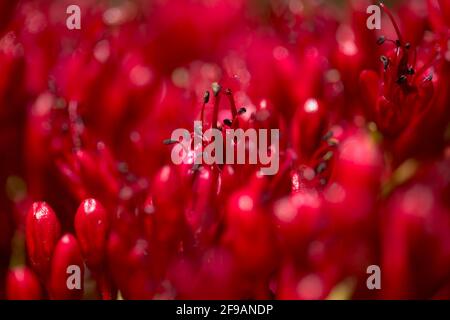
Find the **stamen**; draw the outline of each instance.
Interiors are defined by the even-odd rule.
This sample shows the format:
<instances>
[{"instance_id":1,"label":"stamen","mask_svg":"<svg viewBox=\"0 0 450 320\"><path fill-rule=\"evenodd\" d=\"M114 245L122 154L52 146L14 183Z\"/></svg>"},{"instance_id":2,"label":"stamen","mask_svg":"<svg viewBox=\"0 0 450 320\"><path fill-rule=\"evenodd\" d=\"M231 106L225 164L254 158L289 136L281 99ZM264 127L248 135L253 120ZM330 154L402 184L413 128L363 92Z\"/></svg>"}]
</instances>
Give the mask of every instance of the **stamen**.
<instances>
[{"instance_id":1,"label":"stamen","mask_svg":"<svg viewBox=\"0 0 450 320\"><path fill-rule=\"evenodd\" d=\"M170 139L166 139L164 140L163 141L163 142L165 145L180 144L183 149L186 153L186 154L190 152L189 151L184 144L179 141Z\"/></svg>"},{"instance_id":2,"label":"stamen","mask_svg":"<svg viewBox=\"0 0 450 320\"><path fill-rule=\"evenodd\" d=\"M229 119L224 119L223 123L226 125L231 127L232 125L232 121Z\"/></svg>"},{"instance_id":3,"label":"stamen","mask_svg":"<svg viewBox=\"0 0 450 320\"><path fill-rule=\"evenodd\" d=\"M380 6L386 14L387 14L393 25L399 40L397 40L399 44L400 47L403 42L403 39L398 26L396 23L394 18L392 14L388 8L386 7L384 3L380 2Z\"/></svg>"},{"instance_id":4,"label":"stamen","mask_svg":"<svg viewBox=\"0 0 450 320\"><path fill-rule=\"evenodd\" d=\"M247 111L245 107L243 107L238 110L238 115L240 115L244 113L246 113L246 111Z\"/></svg>"},{"instance_id":5,"label":"stamen","mask_svg":"<svg viewBox=\"0 0 450 320\"><path fill-rule=\"evenodd\" d=\"M338 140L334 138L330 138L328 141L328 145L331 147L333 147L339 145L339 141Z\"/></svg>"},{"instance_id":6,"label":"stamen","mask_svg":"<svg viewBox=\"0 0 450 320\"><path fill-rule=\"evenodd\" d=\"M329 131L323 136L322 140L326 141L333 137L333 131Z\"/></svg>"},{"instance_id":7,"label":"stamen","mask_svg":"<svg viewBox=\"0 0 450 320\"><path fill-rule=\"evenodd\" d=\"M168 145L170 145L178 143L179 141L174 140L170 139L165 139L164 141L163 139L163 144Z\"/></svg>"},{"instance_id":8,"label":"stamen","mask_svg":"<svg viewBox=\"0 0 450 320\"><path fill-rule=\"evenodd\" d=\"M84 125L82 120L78 113L78 103L75 101L70 101L68 106L69 120L71 132L71 136L73 144L73 148L75 152L81 149L82 145L81 135L82 135L84 129Z\"/></svg>"},{"instance_id":9,"label":"stamen","mask_svg":"<svg viewBox=\"0 0 450 320\"><path fill-rule=\"evenodd\" d=\"M407 81L407 77L405 75L401 75L397 80L398 85L399 84L402 84L406 82Z\"/></svg>"},{"instance_id":10,"label":"stamen","mask_svg":"<svg viewBox=\"0 0 450 320\"><path fill-rule=\"evenodd\" d=\"M334 153L332 152L334 151L329 151L323 156L323 160L328 161L332 158Z\"/></svg>"},{"instance_id":11,"label":"stamen","mask_svg":"<svg viewBox=\"0 0 450 320\"><path fill-rule=\"evenodd\" d=\"M212 86L213 93L215 97L213 113L212 124L212 128L217 129L218 114L220 101L220 96L221 86L217 83L213 83Z\"/></svg>"},{"instance_id":12,"label":"stamen","mask_svg":"<svg viewBox=\"0 0 450 320\"><path fill-rule=\"evenodd\" d=\"M204 92L203 103L201 111L201 121L203 125L204 122L204 110L206 105L209 101L210 95L209 91Z\"/></svg>"},{"instance_id":13,"label":"stamen","mask_svg":"<svg viewBox=\"0 0 450 320\"><path fill-rule=\"evenodd\" d=\"M390 63L389 59L385 56L383 54L380 58L380 59L384 66L384 70L387 70Z\"/></svg>"},{"instance_id":14,"label":"stamen","mask_svg":"<svg viewBox=\"0 0 450 320\"><path fill-rule=\"evenodd\" d=\"M210 95L209 91L206 91L204 95L203 102L205 104L209 102Z\"/></svg>"},{"instance_id":15,"label":"stamen","mask_svg":"<svg viewBox=\"0 0 450 320\"><path fill-rule=\"evenodd\" d=\"M380 45L384 44L386 40L385 36L382 36L378 38L377 43L379 45Z\"/></svg>"},{"instance_id":16,"label":"stamen","mask_svg":"<svg viewBox=\"0 0 450 320\"><path fill-rule=\"evenodd\" d=\"M215 81L212 85L212 88L214 96L216 96L216 98L219 94L221 90L221 86L216 82Z\"/></svg>"},{"instance_id":17,"label":"stamen","mask_svg":"<svg viewBox=\"0 0 450 320\"><path fill-rule=\"evenodd\" d=\"M327 166L328 165L324 162L322 162L317 166L316 171L316 173L319 174L326 170Z\"/></svg>"},{"instance_id":18,"label":"stamen","mask_svg":"<svg viewBox=\"0 0 450 320\"><path fill-rule=\"evenodd\" d=\"M232 115L233 119L237 116L237 110L235 100L233 95L231 89L227 88L229 89L226 89L225 93L227 96L229 100L231 108Z\"/></svg>"},{"instance_id":19,"label":"stamen","mask_svg":"<svg viewBox=\"0 0 450 320\"><path fill-rule=\"evenodd\" d=\"M424 72L430 68L436 63L437 63L438 59L438 55L434 54L417 72L417 77L424 73Z\"/></svg>"}]
</instances>

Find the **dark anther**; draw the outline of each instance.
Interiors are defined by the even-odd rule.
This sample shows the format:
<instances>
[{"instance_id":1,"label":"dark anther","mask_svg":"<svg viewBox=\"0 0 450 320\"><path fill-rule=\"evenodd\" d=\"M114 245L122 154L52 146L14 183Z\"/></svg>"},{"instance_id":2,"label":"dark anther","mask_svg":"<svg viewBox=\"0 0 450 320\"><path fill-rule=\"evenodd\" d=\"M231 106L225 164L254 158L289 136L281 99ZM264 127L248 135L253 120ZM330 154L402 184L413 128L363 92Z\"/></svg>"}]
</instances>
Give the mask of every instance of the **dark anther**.
<instances>
[{"instance_id":1,"label":"dark anther","mask_svg":"<svg viewBox=\"0 0 450 320\"><path fill-rule=\"evenodd\" d=\"M322 140L326 141L330 139L330 137L331 139L333 135L333 131L331 131L327 132L323 137Z\"/></svg>"},{"instance_id":2,"label":"dark anther","mask_svg":"<svg viewBox=\"0 0 450 320\"><path fill-rule=\"evenodd\" d=\"M411 44L410 43L406 43L405 46L406 49L410 49L411 48Z\"/></svg>"},{"instance_id":3,"label":"dark anther","mask_svg":"<svg viewBox=\"0 0 450 320\"><path fill-rule=\"evenodd\" d=\"M332 147L334 147L338 145L339 143L337 139L333 138L332 138L328 140L328 145Z\"/></svg>"},{"instance_id":4,"label":"dark anther","mask_svg":"<svg viewBox=\"0 0 450 320\"><path fill-rule=\"evenodd\" d=\"M127 173L128 171L128 165L124 162L120 162L117 166L119 172L122 173Z\"/></svg>"},{"instance_id":5,"label":"dark anther","mask_svg":"<svg viewBox=\"0 0 450 320\"><path fill-rule=\"evenodd\" d=\"M203 101L205 104L209 102L210 95L209 91L206 91L204 94Z\"/></svg>"},{"instance_id":6,"label":"dark anther","mask_svg":"<svg viewBox=\"0 0 450 320\"><path fill-rule=\"evenodd\" d=\"M400 40L397 39L395 42L396 46L399 47L401 46L401 44Z\"/></svg>"},{"instance_id":7,"label":"dark anther","mask_svg":"<svg viewBox=\"0 0 450 320\"><path fill-rule=\"evenodd\" d=\"M323 170L324 172L327 166L325 162L321 162L317 167L316 170L317 174L319 174L323 172Z\"/></svg>"},{"instance_id":8,"label":"dark anther","mask_svg":"<svg viewBox=\"0 0 450 320\"><path fill-rule=\"evenodd\" d=\"M379 45L381 45L385 43L386 39L384 36L382 36L378 38L377 43Z\"/></svg>"},{"instance_id":9,"label":"dark anther","mask_svg":"<svg viewBox=\"0 0 450 320\"><path fill-rule=\"evenodd\" d=\"M224 119L223 122L225 125L230 126L232 125L232 121L229 119Z\"/></svg>"},{"instance_id":10,"label":"dark anther","mask_svg":"<svg viewBox=\"0 0 450 320\"><path fill-rule=\"evenodd\" d=\"M407 81L407 77L404 75L403 75L399 77L397 81L398 84L402 84L406 82Z\"/></svg>"},{"instance_id":11,"label":"dark anther","mask_svg":"<svg viewBox=\"0 0 450 320\"><path fill-rule=\"evenodd\" d=\"M329 151L323 156L323 160L328 161L332 158L334 153L332 152L334 151Z\"/></svg>"},{"instance_id":12,"label":"dark anther","mask_svg":"<svg viewBox=\"0 0 450 320\"><path fill-rule=\"evenodd\" d=\"M69 125L67 123L63 123L61 126L62 133L63 132L65 133L69 131Z\"/></svg>"},{"instance_id":13,"label":"dark anther","mask_svg":"<svg viewBox=\"0 0 450 320\"><path fill-rule=\"evenodd\" d=\"M130 173L131 174L127 174L126 176L126 180L129 182L135 182L137 181L137 177L134 175Z\"/></svg>"},{"instance_id":14,"label":"dark anther","mask_svg":"<svg viewBox=\"0 0 450 320\"><path fill-rule=\"evenodd\" d=\"M389 60L386 56L382 55L380 58L380 59L384 66L384 68L386 71L389 65Z\"/></svg>"},{"instance_id":15,"label":"dark anther","mask_svg":"<svg viewBox=\"0 0 450 320\"><path fill-rule=\"evenodd\" d=\"M178 143L178 141L170 139L166 139L162 142L166 145L169 145L173 144Z\"/></svg>"},{"instance_id":16,"label":"dark anther","mask_svg":"<svg viewBox=\"0 0 450 320\"><path fill-rule=\"evenodd\" d=\"M219 93L221 89L221 86L217 83L216 82L212 84L212 89L214 96L217 96Z\"/></svg>"},{"instance_id":17,"label":"dark anther","mask_svg":"<svg viewBox=\"0 0 450 320\"><path fill-rule=\"evenodd\" d=\"M415 74L415 70L411 67L409 69L408 67L407 73L410 75L414 75Z\"/></svg>"},{"instance_id":18,"label":"dark anther","mask_svg":"<svg viewBox=\"0 0 450 320\"><path fill-rule=\"evenodd\" d=\"M240 108L238 111L238 115L240 115L246 112L246 108L244 107Z\"/></svg>"}]
</instances>

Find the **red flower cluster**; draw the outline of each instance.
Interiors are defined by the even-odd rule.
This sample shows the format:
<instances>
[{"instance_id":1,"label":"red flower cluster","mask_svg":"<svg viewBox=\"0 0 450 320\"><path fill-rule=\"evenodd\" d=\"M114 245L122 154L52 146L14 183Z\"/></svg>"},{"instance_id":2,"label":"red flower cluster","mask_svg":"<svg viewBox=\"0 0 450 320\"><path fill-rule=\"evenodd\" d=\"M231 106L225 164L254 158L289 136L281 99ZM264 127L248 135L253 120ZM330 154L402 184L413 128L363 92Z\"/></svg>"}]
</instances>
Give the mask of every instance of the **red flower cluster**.
<instances>
[{"instance_id":1,"label":"red flower cluster","mask_svg":"<svg viewBox=\"0 0 450 320\"><path fill-rule=\"evenodd\" d=\"M222 0L218 1L171 0L167 1L122 0L113 2L80 0L62 1L0 1L0 290L0 298L17 299L198 299L275 299L450 298L450 16L450 0L399 1L392 10L382 3L382 30L370 30L366 27L368 0L340 4L307 0L269 1ZM280 129L280 169L275 176L261 176L256 165L174 165L171 161L171 132L177 128L191 128L199 118L207 128ZM75 4L81 8L81 30L68 30L66 8ZM370 290L366 285L368 266L381 266L381 290ZM81 286L69 286L72 266L78 267Z\"/></svg>"}]
</instances>

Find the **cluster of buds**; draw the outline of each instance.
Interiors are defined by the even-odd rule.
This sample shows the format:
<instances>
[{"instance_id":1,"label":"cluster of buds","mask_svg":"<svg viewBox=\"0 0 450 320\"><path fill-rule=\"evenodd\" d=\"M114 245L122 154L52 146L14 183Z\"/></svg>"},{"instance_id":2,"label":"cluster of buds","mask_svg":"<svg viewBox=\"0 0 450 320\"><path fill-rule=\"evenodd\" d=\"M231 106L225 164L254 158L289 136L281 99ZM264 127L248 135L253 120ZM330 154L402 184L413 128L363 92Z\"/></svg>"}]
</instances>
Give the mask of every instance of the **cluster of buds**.
<instances>
[{"instance_id":1,"label":"cluster of buds","mask_svg":"<svg viewBox=\"0 0 450 320\"><path fill-rule=\"evenodd\" d=\"M381 30L369 30L366 25L368 0L339 4L309 0L271 1L220 0L216 1L179 0L150 2L142 0L104 1L27 1L0 3L0 185L0 299L321 299L450 298L450 25L450 0L399 1L393 9L381 3ZM279 170L273 175L261 175L262 163L200 163L196 160L213 140L203 132L215 128L225 141L228 130L280 131L277 151L269 139L264 152L279 159ZM188 134L201 143L184 145L170 136L176 128L192 128L196 120L203 125ZM76 4L82 12L80 28L66 28L67 6ZM374 288L367 285L369 265L381 271L381 286ZM183 162L177 165L170 159L174 149L183 151ZM244 141L246 152L254 152L256 146Z\"/></svg>"},{"instance_id":2,"label":"cluster of buds","mask_svg":"<svg viewBox=\"0 0 450 320\"><path fill-rule=\"evenodd\" d=\"M105 263L106 244L109 231L110 216L99 202L94 199L86 199L80 206L76 214L74 223L75 229L75 235L69 233L61 234L61 227L57 216L51 207L45 202L34 202L26 216L26 246L30 267L19 267L10 271L7 281L7 297L11 299L39 299L47 297L53 299L83 299L84 285L85 262L93 274L100 296L105 299L110 299L113 295Z\"/></svg>"}]
</instances>

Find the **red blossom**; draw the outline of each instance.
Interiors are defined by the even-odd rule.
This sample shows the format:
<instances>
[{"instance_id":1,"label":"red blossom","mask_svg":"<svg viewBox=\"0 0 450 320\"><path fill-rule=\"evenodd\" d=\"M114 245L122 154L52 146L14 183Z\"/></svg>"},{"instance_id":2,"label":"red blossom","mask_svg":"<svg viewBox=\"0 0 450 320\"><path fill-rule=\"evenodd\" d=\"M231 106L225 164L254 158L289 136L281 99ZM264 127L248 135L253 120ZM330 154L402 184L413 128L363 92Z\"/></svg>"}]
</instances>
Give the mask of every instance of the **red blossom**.
<instances>
[{"instance_id":1,"label":"red blossom","mask_svg":"<svg viewBox=\"0 0 450 320\"><path fill-rule=\"evenodd\" d=\"M450 0L419 0L382 4L382 30L369 30L366 25L368 1L278 1L221 0L217 1L51 1L27 0L0 4L0 239L0 297L11 299L272 299L450 298L450 179L449 175L450 143ZM226 139L228 129L280 130L279 151L267 146L271 157L279 157L279 171L273 176L260 175L261 164L197 164L199 145L184 146L184 164L173 164L170 153L182 144L171 139L172 131L184 127L204 148L214 141L203 133L213 127ZM77 3L82 11L82 30L66 29L66 6ZM366 285L368 265L381 266L382 290L370 290ZM67 267L80 266L82 289L69 289ZM202 120L202 133L192 127L195 120ZM245 151L254 152L256 147L248 142Z\"/></svg>"}]
</instances>

